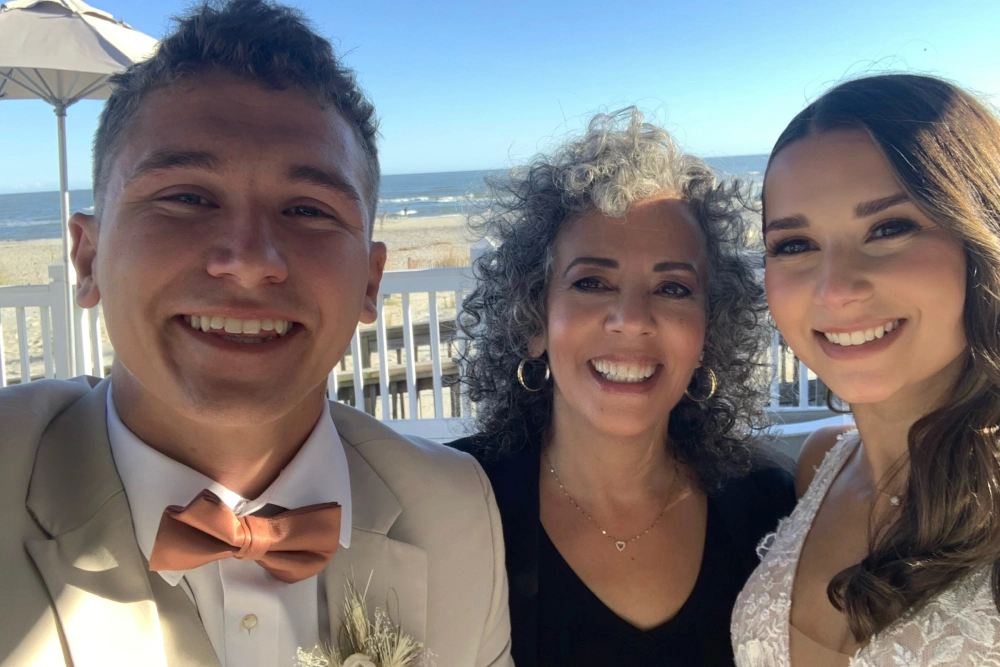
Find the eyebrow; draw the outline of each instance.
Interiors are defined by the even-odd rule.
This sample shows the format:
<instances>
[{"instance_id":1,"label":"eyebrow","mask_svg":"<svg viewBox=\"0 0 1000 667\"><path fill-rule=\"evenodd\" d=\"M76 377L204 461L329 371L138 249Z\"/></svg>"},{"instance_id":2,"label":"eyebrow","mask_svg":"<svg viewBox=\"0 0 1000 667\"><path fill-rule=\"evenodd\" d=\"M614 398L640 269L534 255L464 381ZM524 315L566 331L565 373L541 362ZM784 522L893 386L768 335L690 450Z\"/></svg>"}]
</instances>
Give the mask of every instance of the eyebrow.
<instances>
[{"instance_id":1,"label":"eyebrow","mask_svg":"<svg viewBox=\"0 0 1000 667\"><path fill-rule=\"evenodd\" d=\"M579 264L583 264L613 269L617 269L621 267L618 261L610 258L587 256L582 256L576 258L569 263L563 275L566 275L570 269ZM687 262L669 261L654 263L653 272L664 272L678 270L687 271L697 276L697 271L693 264Z\"/></svg>"},{"instance_id":2,"label":"eyebrow","mask_svg":"<svg viewBox=\"0 0 1000 667\"><path fill-rule=\"evenodd\" d=\"M346 196L359 206L363 206L364 202L358 190L344 177L334 172L307 165L296 165L291 168L288 173L289 180L294 183L300 183L318 186Z\"/></svg>"},{"instance_id":3,"label":"eyebrow","mask_svg":"<svg viewBox=\"0 0 1000 667\"><path fill-rule=\"evenodd\" d=\"M889 196L860 203L854 208L854 217L859 218L870 217L898 204L909 201L909 197L904 193L900 192ZM801 215L793 215L773 220L765 225L764 230L765 236L769 231L790 230L798 229L809 226L806 218Z\"/></svg>"},{"instance_id":4,"label":"eyebrow","mask_svg":"<svg viewBox=\"0 0 1000 667\"><path fill-rule=\"evenodd\" d=\"M882 198L861 203L856 206L854 211L855 217L860 218L872 216L897 204L908 201L909 197L904 192L901 192Z\"/></svg>"},{"instance_id":5,"label":"eyebrow","mask_svg":"<svg viewBox=\"0 0 1000 667\"><path fill-rule=\"evenodd\" d=\"M131 181L155 171L174 169L198 169L213 172L219 172L221 161L213 154L201 151L183 151L161 150L153 153L143 160L137 165L129 179Z\"/></svg>"},{"instance_id":6,"label":"eyebrow","mask_svg":"<svg viewBox=\"0 0 1000 667\"><path fill-rule=\"evenodd\" d=\"M800 215L792 215L782 218L778 218L766 223L763 232L765 236L769 231L790 230L798 229L809 226L804 216Z\"/></svg>"}]
</instances>

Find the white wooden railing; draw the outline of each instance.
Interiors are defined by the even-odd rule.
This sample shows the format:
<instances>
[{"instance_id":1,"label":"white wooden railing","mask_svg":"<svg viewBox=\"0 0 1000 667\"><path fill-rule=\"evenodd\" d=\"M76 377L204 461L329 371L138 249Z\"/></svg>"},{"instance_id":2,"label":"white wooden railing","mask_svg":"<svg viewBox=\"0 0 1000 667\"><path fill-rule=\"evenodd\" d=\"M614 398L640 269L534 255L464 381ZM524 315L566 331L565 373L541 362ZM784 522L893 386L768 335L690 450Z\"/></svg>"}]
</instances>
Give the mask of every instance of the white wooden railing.
<instances>
[{"instance_id":1,"label":"white wooden railing","mask_svg":"<svg viewBox=\"0 0 1000 667\"><path fill-rule=\"evenodd\" d=\"M770 395L769 406L772 411L785 411L814 410L826 408L826 387L813 371L797 358L781 337L777 330L774 330L768 355L769 367L769 381Z\"/></svg>"},{"instance_id":2,"label":"white wooden railing","mask_svg":"<svg viewBox=\"0 0 1000 667\"><path fill-rule=\"evenodd\" d=\"M445 380L461 374L455 358L467 341L459 334L454 320L473 284L468 267L386 272L381 283L376 324L357 328L348 352L327 379L330 398L351 404L391 424L399 432L443 441L462 436L471 426L472 407L463 387L449 386ZM100 311L74 308L76 323L76 365L71 369L64 303L66 293L62 266L52 265L49 285L0 287L0 363L0 386L46 378L64 378L85 374L103 377L111 356L105 357ZM778 426L782 432L793 435L809 432L826 408L824 385L794 356L775 331L768 355L770 374L770 407L778 422L798 422L798 412L806 423ZM472 260L485 249L481 244L473 247ZM14 330L5 332L4 321Z\"/></svg>"}]
</instances>

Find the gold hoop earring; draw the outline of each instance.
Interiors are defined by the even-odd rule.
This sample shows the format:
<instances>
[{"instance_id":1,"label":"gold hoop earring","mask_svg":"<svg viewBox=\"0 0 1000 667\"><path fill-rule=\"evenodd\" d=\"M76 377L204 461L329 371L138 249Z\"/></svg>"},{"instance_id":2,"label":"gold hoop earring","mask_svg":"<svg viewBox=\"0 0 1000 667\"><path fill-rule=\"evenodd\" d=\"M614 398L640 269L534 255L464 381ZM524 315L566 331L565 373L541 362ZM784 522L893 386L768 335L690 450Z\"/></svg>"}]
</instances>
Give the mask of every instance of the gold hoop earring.
<instances>
[{"instance_id":1,"label":"gold hoop earring","mask_svg":"<svg viewBox=\"0 0 1000 667\"><path fill-rule=\"evenodd\" d=\"M694 402L699 403L705 402L714 396L717 388L717 377L713 370L706 367L702 367L702 370L706 371L709 387L707 394L701 397L696 397L690 393L690 386L685 391L685 395Z\"/></svg>"},{"instance_id":2,"label":"gold hoop earring","mask_svg":"<svg viewBox=\"0 0 1000 667\"><path fill-rule=\"evenodd\" d=\"M537 358L527 358L521 360L517 368L517 379L521 386L528 392L533 393L540 391L544 388L545 384L550 378L550 367L545 359ZM534 388L528 386L525 381L524 376L524 369L527 363L536 361L544 364L544 378L541 386Z\"/></svg>"}]
</instances>

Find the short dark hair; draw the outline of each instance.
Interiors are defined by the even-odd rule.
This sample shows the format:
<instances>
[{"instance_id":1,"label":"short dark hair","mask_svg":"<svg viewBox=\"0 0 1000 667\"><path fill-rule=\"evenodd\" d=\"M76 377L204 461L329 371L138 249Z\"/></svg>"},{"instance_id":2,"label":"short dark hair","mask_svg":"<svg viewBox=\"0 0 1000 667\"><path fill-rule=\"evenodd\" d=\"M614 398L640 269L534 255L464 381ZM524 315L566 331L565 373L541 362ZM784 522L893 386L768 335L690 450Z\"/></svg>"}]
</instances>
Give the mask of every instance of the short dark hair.
<instances>
[{"instance_id":1,"label":"short dark hair","mask_svg":"<svg viewBox=\"0 0 1000 667\"><path fill-rule=\"evenodd\" d=\"M211 72L228 73L274 90L296 87L316 96L320 106L333 106L354 130L366 156L365 174L370 230L377 206L380 175L377 146L378 125L374 107L359 87L353 71L340 63L330 43L311 29L307 20L298 10L264 0L209 0L194 7L185 15L175 18L176 28L161 41L154 56L110 77L113 90L101 114L94 141L93 181L95 209L100 214L111 167L135 121L143 98L153 91L173 84L184 77Z\"/></svg>"}]
</instances>

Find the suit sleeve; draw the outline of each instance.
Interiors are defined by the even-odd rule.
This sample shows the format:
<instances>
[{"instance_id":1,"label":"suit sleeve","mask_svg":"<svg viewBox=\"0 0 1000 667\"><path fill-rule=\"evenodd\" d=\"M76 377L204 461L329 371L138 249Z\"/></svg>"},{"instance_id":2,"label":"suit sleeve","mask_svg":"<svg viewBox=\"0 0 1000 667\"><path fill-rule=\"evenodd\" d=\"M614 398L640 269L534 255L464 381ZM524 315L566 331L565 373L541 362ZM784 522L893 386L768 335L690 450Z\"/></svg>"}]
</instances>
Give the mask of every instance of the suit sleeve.
<instances>
[{"instance_id":1,"label":"suit sleeve","mask_svg":"<svg viewBox=\"0 0 1000 667\"><path fill-rule=\"evenodd\" d=\"M505 551L501 521L492 488L480 464L475 462L475 467L484 490L491 530L492 540L493 580L491 600L476 661L476 667L512 667L514 663L511 657L511 631L508 601L508 587L505 563Z\"/></svg>"}]
</instances>

